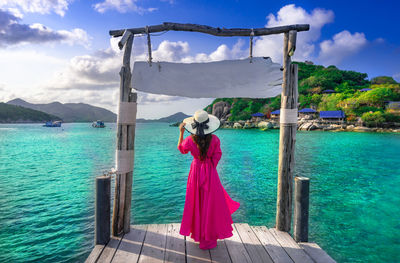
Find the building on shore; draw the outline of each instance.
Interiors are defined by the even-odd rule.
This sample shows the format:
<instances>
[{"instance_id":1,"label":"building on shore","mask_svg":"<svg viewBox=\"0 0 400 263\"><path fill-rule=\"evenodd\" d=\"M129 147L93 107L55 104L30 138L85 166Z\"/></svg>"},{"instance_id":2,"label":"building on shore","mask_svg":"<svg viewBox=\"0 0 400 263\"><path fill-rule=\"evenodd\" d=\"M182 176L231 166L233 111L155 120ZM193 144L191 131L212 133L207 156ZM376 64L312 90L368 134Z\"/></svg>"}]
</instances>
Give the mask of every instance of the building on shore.
<instances>
[{"instance_id":1,"label":"building on shore","mask_svg":"<svg viewBox=\"0 0 400 263\"><path fill-rule=\"evenodd\" d=\"M320 111L319 113L319 117L323 122L336 123L343 123L345 117L345 113L343 111L339 110L337 111Z\"/></svg>"},{"instance_id":2,"label":"building on shore","mask_svg":"<svg viewBox=\"0 0 400 263\"><path fill-rule=\"evenodd\" d=\"M258 112L250 115L252 116L251 120L254 121L258 122L264 120L265 120L265 114Z\"/></svg>"},{"instance_id":3,"label":"building on shore","mask_svg":"<svg viewBox=\"0 0 400 263\"><path fill-rule=\"evenodd\" d=\"M302 118L306 117L311 118L315 118L317 114L317 111L311 108L304 108L298 111L299 113L299 117ZM308 117L309 116L311 117Z\"/></svg>"},{"instance_id":4,"label":"building on shore","mask_svg":"<svg viewBox=\"0 0 400 263\"><path fill-rule=\"evenodd\" d=\"M276 111L272 111L271 114L271 119L278 120L279 120L280 114L280 110L274 110Z\"/></svg>"},{"instance_id":5,"label":"building on shore","mask_svg":"<svg viewBox=\"0 0 400 263\"><path fill-rule=\"evenodd\" d=\"M359 90L360 92L364 92L372 90L371 88L364 88Z\"/></svg>"},{"instance_id":6,"label":"building on shore","mask_svg":"<svg viewBox=\"0 0 400 263\"><path fill-rule=\"evenodd\" d=\"M323 90L322 93L329 94L336 93L336 91L331 89L326 89L328 90Z\"/></svg>"}]
</instances>

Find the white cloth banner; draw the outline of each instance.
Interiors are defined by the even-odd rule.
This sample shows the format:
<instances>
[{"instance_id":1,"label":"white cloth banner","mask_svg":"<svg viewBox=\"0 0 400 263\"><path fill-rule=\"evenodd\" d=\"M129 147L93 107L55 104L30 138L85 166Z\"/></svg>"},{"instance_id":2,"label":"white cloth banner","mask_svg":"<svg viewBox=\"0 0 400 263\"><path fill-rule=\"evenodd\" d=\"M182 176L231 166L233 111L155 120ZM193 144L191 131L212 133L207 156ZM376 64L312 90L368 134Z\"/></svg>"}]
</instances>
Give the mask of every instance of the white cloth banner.
<instances>
[{"instance_id":1,"label":"white cloth banner","mask_svg":"<svg viewBox=\"0 0 400 263\"><path fill-rule=\"evenodd\" d=\"M196 98L231 98L235 97L254 98L263 98L274 97L280 94L282 90L282 81L283 73L280 69L282 65L272 62L271 58L254 57L251 64L250 59L234 60L228 60L215 62L201 63L182 63L160 62L153 62L151 67L147 62L135 62L133 67L132 82L132 87L139 91L150 93Z\"/></svg>"}]
</instances>

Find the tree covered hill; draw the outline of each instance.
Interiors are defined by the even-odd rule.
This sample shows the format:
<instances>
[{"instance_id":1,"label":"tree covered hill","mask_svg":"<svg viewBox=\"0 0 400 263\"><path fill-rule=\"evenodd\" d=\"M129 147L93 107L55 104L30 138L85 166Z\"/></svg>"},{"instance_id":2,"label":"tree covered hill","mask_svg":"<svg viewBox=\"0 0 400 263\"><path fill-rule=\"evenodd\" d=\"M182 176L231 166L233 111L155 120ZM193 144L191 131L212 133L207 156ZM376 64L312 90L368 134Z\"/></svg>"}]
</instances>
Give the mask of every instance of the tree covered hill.
<instances>
[{"instance_id":1,"label":"tree covered hill","mask_svg":"<svg viewBox=\"0 0 400 263\"><path fill-rule=\"evenodd\" d=\"M21 99L15 99L6 103L11 104L44 112L61 117L64 122L91 122L97 120L102 120L106 122L115 122L117 118L116 114L106 109L82 103L66 103L54 102L46 104L35 104L27 102Z\"/></svg>"},{"instance_id":2,"label":"tree covered hill","mask_svg":"<svg viewBox=\"0 0 400 263\"><path fill-rule=\"evenodd\" d=\"M334 66L325 67L320 65L312 65L300 62L293 62L299 65L298 78L299 102L299 109L311 107L319 111L330 110L344 110L346 117L350 122L358 117L362 117L366 121L373 115L372 119L379 117L383 121L400 121L400 117L395 112L385 109L385 101L400 101L400 84L396 82L393 78L384 76L373 78L370 82L367 78L367 74L353 71L341 70ZM262 99L236 98L218 98L204 109L211 113L213 104L219 101L226 101L231 105L230 116L228 120L233 121L250 119L252 113L260 112L266 113L280 108L280 95L274 98ZM324 93L323 90L334 90L335 93ZM363 89L372 89L367 91L359 91Z\"/></svg>"},{"instance_id":3,"label":"tree covered hill","mask_svg":"<svg viewBox=\"0 0 400 263\"><path fill-rule=\"evenodd\" d=\"M27 123L42 122L49 121L62 120L59 117L39 111L27 108L20 106L12 105L4 103L0 103L0 123Z\"/></svg>"}]
</instances>

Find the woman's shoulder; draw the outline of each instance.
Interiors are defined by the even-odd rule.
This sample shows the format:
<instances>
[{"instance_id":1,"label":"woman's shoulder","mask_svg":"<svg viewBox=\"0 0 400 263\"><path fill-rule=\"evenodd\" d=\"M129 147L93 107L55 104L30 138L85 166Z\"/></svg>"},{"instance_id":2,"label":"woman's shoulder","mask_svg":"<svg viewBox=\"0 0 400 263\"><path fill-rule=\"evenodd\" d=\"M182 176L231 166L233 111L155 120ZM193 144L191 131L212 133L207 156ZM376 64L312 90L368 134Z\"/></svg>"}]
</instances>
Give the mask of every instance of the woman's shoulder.
<instances>
[{"instance_id":1,"label":"woman's shoulder","mask_svg":"<svg viewBox=\"0 0 400 263\"><path fill-rule=\"evenodd\" d=\"M214 134L210 134L212 135L212 141L216 142L220 142L220 140L218 136Z\"/></svg>"}]
</instances>

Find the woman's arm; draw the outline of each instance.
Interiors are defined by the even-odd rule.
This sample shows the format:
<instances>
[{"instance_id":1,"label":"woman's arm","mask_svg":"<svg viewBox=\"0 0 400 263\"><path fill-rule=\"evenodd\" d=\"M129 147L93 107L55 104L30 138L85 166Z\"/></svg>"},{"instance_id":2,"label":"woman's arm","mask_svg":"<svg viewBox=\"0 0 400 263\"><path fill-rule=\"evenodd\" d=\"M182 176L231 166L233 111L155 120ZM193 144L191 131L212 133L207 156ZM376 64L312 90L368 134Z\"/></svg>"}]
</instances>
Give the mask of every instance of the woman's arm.
<instances>
[{"instance_id":1,"label":"woman's arm","mask_svg":"<svg viewBox=\"0 0 400 263\"><path fill-rule=\"evenodd\" d=\"M216 142L215 149L212 157L212 161L215 167L217 167L218 164L222 156L222 152L220 146L220 142L219 138L215 136Z\"/></svg>"},{"instance_id":2,"label":"woman's arm","mask_svg":"<svg viewBox=\"0 0 400 263\"><path fill-rule=\"evenodd\" d=\"M180 131L180 133L178 143L178 148L179 146L182 142L183 140L183 135L185 130L184 125L186 124L182 122L179 127Z\"/></svg>"}]
</instances>

